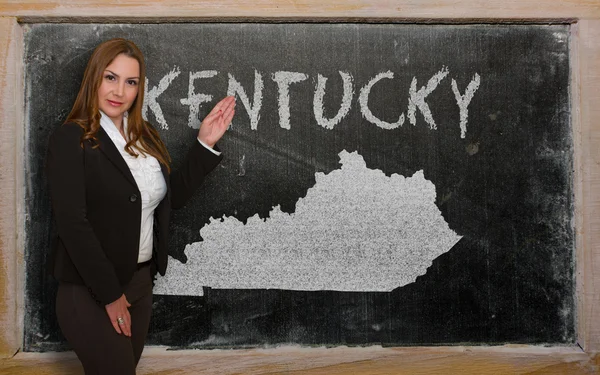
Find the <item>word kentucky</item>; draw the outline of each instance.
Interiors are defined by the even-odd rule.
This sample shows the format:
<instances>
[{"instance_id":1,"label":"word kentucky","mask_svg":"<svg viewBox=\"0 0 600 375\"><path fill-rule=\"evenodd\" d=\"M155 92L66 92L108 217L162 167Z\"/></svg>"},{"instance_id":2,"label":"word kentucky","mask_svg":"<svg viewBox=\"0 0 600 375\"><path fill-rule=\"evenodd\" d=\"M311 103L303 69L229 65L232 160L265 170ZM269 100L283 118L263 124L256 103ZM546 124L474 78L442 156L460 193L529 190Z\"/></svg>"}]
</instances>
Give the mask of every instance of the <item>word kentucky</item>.
<instances>
[{"instance_id":1,"label":"word kentucky","mask_svg":"<svg viewBox=\"0 0 600 375\"><path fill-rule=\"evenodd\" d=\"M318 74L313 99L313 113L317 124L327 129L333 129L349 113L355 93L352 75L346 72L339 71L343 86L343 94L339 110L333 118L327 118L324 114L324 98L328 78ZM449 73L448 68L444 67L429 79L426 85L417 89L417 79L413 76L408 95L408 106L406 116L412 125L416 125L416 111L420 111L431 130L437 128L426 99ZM248 114L251 130L257 130L263 101L264 80L262 74L255 70L254 91L251 101L245 89L232 74L228 73L228 86L227 95L234 95L239 98ZM286 71L277 71L269 77L278 85L278 104L279 124L282 129L290 129L290 92L293 86L308 79L308 74ZM200 122L198 116L201 105L212 101L214 96L195 92L195 84L197 80L213 78L219 74L215 69L189 73L188 96L180 100L181 105L189 106L188 127L199 128ZM376 117L369 108L369 98L372 88L383 79L394 80L394 72L386 71L373 76L359 91L358 102L362 116L367 121L383 129L394 129L403 125L406 119L403 112L395 122L387 122ZM148 108L152 111L162 129L169 129L157 99L169 86L174 79L180 75L180 69L176 67L159 81L157 86L150 88L147 77L143 114L146 119ZM468 107L480 84L480 77L476 72L462 95L455 80L451 79L451 86L459 111L460 119L459 123L461 138L465 138L467 129Z\"/></svg>"}]
</instances>

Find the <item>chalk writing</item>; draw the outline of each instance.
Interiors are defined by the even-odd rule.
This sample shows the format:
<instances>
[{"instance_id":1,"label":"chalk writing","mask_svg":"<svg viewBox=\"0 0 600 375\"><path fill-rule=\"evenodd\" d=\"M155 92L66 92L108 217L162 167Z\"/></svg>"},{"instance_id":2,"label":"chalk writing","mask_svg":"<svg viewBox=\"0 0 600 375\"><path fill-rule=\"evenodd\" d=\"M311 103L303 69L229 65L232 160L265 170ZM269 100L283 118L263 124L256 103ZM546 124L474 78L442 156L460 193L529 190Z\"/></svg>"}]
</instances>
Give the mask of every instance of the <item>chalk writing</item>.
<instances>
[{"instance_id":1,"label":"chalk writing","mask_svg":"<svg viewBox=\"0 0 600 375\"><path fill-rule=\"evenodd\" d=\"M255 80L254 89L253 104L251 104L245 91L241 84L237 81L233 75L228 74L229 80L227 96L236 96L240 99L250 118L250 126L252 130L256 130L258 126L258 122L260 118L260 110L262 106L262 93L264 86L261 74L255 70Z\"/></svg>"},{"instance_id":2,"label":"chalk writing","mask_svg":"<svg viewBox=\"0 0 600 375\"><path fill-rule=\"evenodd\" d=\"M148 78L146 76L145 85L145 101L141 111L144 118L147 118L147 109L150 108L162 129L166 130L168 129L168 125L165 119L161 108L156 99L168 88L171 83L180 73L179 67L176 67L167 74L159 81L159 85L149 90Z\"/></svg>"},{"instance_id":3,"label":"chalk writing","mask_svg":"<svg viewBox=\"0 0 600 375\"><path fill-rule=\"evenodd\" d=\"M213 96L205 94L196 94L195 92L194 81L199 78L208 78L216 76L218 72L214 70L204 70L206 71L193 72L195 73L190 72L189 78L188 97L181 100L181 104L187 105L190 107L188 125L195 129L199 129L200 123L198 116L201 104L206 102L207 103L213 100Z\"/></svg>"},{"instance_id":4,"label":"chalk writing","mask_svg":"<svg viewBox=\"0 0 600 375\"><path fill-rule=\"evenodd\" d=\"M437 126L427 99L450 73L448 67L443 67L430 78L425 86L418 87L417 78L414 76L408 89L408 103L406 115L403 111L395 122L388 122L375 116L369 107L372 88L383 79L394 80L394 73L388 70L377 74L360 88L357 100L362 117L368 122L383 129L391 130L403 126L407 117L412 126L417 125L417 112L421 113L430 130L436 130ZM355 91L354 80L350 73L339 71L343 86L343 93L340 106L336 114L331 119L325 116L325 98L328 78L317 73L313 99L313 112L316 123L326 129L334 129L350 112ZM250 120L250 129L258 131L265 85L262 74L255 70L253 91L251 95L231 73L227 73L228 79L227 95L236 96L240 101ZM278 89L277 102L280 128L290 130L291 126L290 102L295 85L308 84L308 75L300 72L278 71L270 75ZM202 104L212 102L216 95L196 92L196 81L200 79L208 79L218 76L219 72L214 69L189 73L188 91L187 98L180 99L180 103L189 107L188 126L197 129L200 124L199 114ZM158 86L148 89L149 85L146 80L146 99L143 109L144 118L147 118L148 108L152 112L162 129L169 129L157 98L166 91L170 84L180 73L180 68L176 67L160 79ZM481 77L476 72L462 95L455 79L451 79L451 88L459 110L459 126L461 138L465 138L467 132L468 108L481 82Z\"/></svg>"}]
</instances>

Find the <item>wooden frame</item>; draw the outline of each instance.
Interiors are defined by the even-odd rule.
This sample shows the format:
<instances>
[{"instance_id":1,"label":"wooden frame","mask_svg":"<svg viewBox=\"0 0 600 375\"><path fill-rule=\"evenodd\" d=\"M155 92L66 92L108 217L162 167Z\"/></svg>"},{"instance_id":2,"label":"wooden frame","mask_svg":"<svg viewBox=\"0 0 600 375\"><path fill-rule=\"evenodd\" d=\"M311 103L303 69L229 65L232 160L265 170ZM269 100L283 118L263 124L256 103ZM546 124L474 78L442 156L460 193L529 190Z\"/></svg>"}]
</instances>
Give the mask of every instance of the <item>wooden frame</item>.
<instances>
[{"instance_id":1,"label":"wooden frame","mask_svg":"<svg viewBox=\"0 0 600 375\"><path fill-rule=\"evenodd\" d=\"M334 21L338 20L375 22L382 21L429 23L518 22L567 22L573 24L572 73L572 98L575 159L576 283L578 344L588 353L600 351L600 284L600 159L600 41L600 0L526 0L503 2L479 0L333 0L326 2L315 0L288 1L276 0L233 1L187 0L168 1L152 0L139 1L129 0L110 2L97 0L57 1L0 0L0 265L0 357L11 357L21 348L23 339L24 255L24 227L27 219L24 215L25 148L24 143L23 22L96 22L100 23L131 22L249 21Z\"/></svg>"}]
</instances>

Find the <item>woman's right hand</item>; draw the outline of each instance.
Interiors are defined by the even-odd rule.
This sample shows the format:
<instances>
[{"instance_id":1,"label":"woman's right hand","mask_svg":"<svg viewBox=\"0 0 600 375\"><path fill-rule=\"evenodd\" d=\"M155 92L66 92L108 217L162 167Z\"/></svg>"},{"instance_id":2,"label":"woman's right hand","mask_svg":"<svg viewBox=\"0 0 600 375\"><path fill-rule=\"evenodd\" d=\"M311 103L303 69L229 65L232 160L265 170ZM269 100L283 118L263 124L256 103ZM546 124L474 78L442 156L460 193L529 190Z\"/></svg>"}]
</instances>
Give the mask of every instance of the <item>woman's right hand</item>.
<instances>
[{"instance_id":1,"label":"woman's right hand","mask_svg":"<svg viewBox=\"0 0 600 375\"><path fill-rule=\"evenodd\" d=\"M131 317L127 307L131 306L127 300L125 295L123 294L120 298L111 303L106 305L105 308L112 324L117 333L122 334L129 337L131 336ZM119 318L121 318L123 323L121 325L119 322Z\"/></svg>"},{"instance_id":2,"label":"woman's right hand","mask_svg":"<svg viewBox=\"0 0 600 375\"><path fill-rule=\"evenodd\" d=\"M235 106L236 102L234 96L227 96L216 104L214 108L210 112L201 123L197 138L202 142L213 149L216 143L224 134L230 125L235 112Z\"/></svg>"}]
</instances>

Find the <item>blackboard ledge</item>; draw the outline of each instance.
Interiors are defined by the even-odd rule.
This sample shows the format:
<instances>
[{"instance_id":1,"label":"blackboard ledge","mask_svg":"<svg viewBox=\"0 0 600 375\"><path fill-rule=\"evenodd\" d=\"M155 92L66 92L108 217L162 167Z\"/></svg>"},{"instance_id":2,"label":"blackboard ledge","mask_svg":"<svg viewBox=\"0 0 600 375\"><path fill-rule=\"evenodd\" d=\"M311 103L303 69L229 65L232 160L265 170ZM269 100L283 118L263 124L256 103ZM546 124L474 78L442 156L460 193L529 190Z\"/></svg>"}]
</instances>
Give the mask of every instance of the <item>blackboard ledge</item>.
<instances>
[{"instance_id":1,"label":"blackboard ledge","mask_svg":"<svg viewBox=\"0 0 600 375\"><path fill-rule=\"evenodd\" d=\"M370 17L337 17L333 16L321 17L312 16L292 17L260 17L200 16L173 16L151 17L105 16L90 16L86 17L76 16L39 16L23 16L17 17L17 21L22 24L49 23L67 23L88 24L92 23L113 24L154 24L177 23L358 23L389 24L434 24L438 25L485 24L572 24L577 22L578 18L402 18L398 17L392 18Z\"/></svg>"},{"instance_id":2,"label":"blackboard ledge","mask_svg":"<svg viewBox=\"0 0 600 375\"><path fill-rule=\"evenodd\" d=\"M514 373L516 365L530 373L538 371L576 375L593 373L600 363L600 354L585 353L577 346L556 346L552 347L520 345L491 346L414 347L384 348L380 346L361 347L307 348L296 346L285 346L269 349L231 350L169 350L165 347L150 347L146 348L137 370L138 374L170 373L189 374L271 373L274 369L289 371L295 374L307 373L314 374L339 373L367 374L374 373L383 374L414 373L439 373L441 368L446 373L476 374L487 373ZM50 353L19 353L14 358L0 362L0 371L10 369L14 375L25 375L43 373L75 373L80 367L74 352Z\"/></svg>"}]
</instances>

